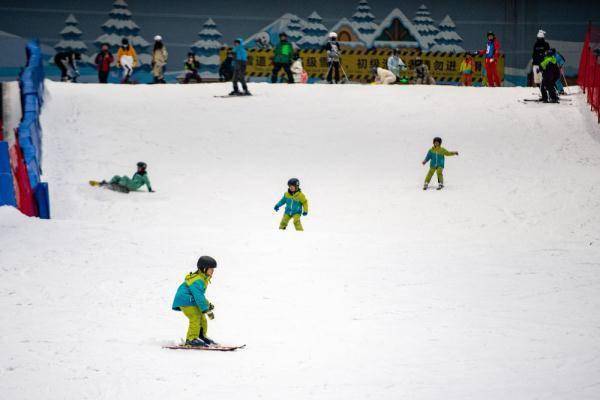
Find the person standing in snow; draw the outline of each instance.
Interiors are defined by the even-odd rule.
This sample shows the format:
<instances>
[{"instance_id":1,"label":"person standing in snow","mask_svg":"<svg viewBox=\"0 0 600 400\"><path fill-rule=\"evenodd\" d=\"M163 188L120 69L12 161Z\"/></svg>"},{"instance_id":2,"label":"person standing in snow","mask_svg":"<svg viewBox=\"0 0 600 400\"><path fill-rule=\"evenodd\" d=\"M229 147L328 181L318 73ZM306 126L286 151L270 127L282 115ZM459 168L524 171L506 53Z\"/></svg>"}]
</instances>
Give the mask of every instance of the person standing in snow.
<instances>
[{"instance_id":1,"label":"person standing in snow","mask_svg":"<svg viewBox=\"0 0 600 400\"><path fill-rule=\"evenodd\" d=\"M115 176L109 181L104 180L99 183L99 186L108 186L123 192L135 191L146 185L149 192L154 192L151 186L151 184L146 170L148 165L144 162L137 162L137 169L132 178L125 176Z\"/></svg>"},{"instance_id":2,"label":"person standing in snow","mask_svg":"<svg viewBox=\"0 0 600 400\"><path fill-rule=\"evenodd\" d=\"M284 194L280 201L275 205L274 209L277 213L280 207L284 205L286 206L285 211L278 229L285 230L290 220L293 219L295 228L298 231L303 231L303 227L301 223L301 216L307 216L308 212L308 201L299 187L300 183L297 178L292 178L288 180L288 191L284 193Z\"/></svg>"},{"instance_id":3,"label":"person standing in snow","mask_svg":"<svg viewBox=\"0 0 600 400\"><path fill-rule=\"evenodd\" d=\"M294 51L292 44L288 42L287 34L283 32L279 36L280 42L276 47L274 52L273 67L271 78L271 82L276 84L279 71L283 68L287 76L288 82L290 84L294 83L293 75L290 68Z\"/></svg>"},{"instance_id":4,"label":"person standing in snow","mask_svg":"<svg viewBox=\"0 0 600 400\"><path fill-rule=\"evenodd\" d=\"M233 67L234 56L232 51L228 51L226 57L221 64L219 70L219 81L224 82L231 81L233 77L233 71L234 65Z\"/></svg>"},{"instance_id":5,"label":"person standing in snow","mask_svg":"<svg viewBox=\"0 0 600 400\"><path fill-rule=\"evenodd\" d=\"M428 66L422 61L421 57L416 57L415 62L415 84L419 85L423 84L428 85L435 85L436 83L434 78L430 74Z\"/></svg>"},{"instance_id":6,"label":"person standing in snow","mask_svg":"<svg viewBox=\"0 0 600 400\"><path fill-rule=\"evenodd\" d=\"M199 70L200 64L193 52L188 52L187 58L184 66L185 76L183 82L184 84L188 84L192 79L196 82L201 82L201 78L198 72Z\"/></svg>"},{"instance_id":7,"label":"person standing in snow","mask_svg":"<svg viewBox=\"0 0 600 400\"><path fill-rule=\"evenodd\" d=\"M542 72L542 82L540 86L541 96L541 101L545 103L551 102L552 103L558 103L558 97L556 87L556 83L560 78L560 70L555 56L557 51L554 49L549 49L546 54L540 65Z\"/></svg>"},{"instance_id":8,"label":"person standing in snow","mask_svg":"<svg viewBox=\"0 0 600 400\"><path fill-rule=\"evenodd\" d=\"M485 66L488 84L488 87L499 87L501 84L500 79L498 73L498 62L500 55L500 44L494 33L490 30L487 34L487 42L486 49L479 52L479 54L485 56Z\"/></svg>"},{"instance_id":9,"label":"person standing in snow","mask_svg":"<svg viewBox=\"0 0 600 400\"><path fill-rule=\"evenodd\" d=\"M402 59L400 58L398 49L393 49L391 54L387 61L387 69L393 73L399 79L401 79L401 71L404 71L406 68L406 66Z\"/></svg>"},{"instance_id":10,"label":"person standing in snow","mask_svg":"<svg viewBox=\"0 0 600 400\"><path fill-rule=\"evenodd\" d=\"M121 46L117 53L117 66L123 69L123 77L120 83L129 83L133 70L138 64L138 59L137 54L134 48L130 46L128 38L123 38Z\"/></svg>"},{"instance_id":11,"label":"person standing in snow","mask_svg":"<svg viewBox=\"0 0 600 400\"><path fill-rule=\"evenodd\" d=\"M546 53L550 48L548 43L545 39L545 34L546 32L540 29L537 34L537 38L535 44L534 42L532 57L532 69L534 85L537 86L541 85L542 79L542 73L540 67L541 63L545 57Z\"/></svg>"},{"instance_id":12,"label":"person standing in snow","mask_svg":"<svg viewBox=\"0 0 600 400\"><path fill-rule=\"evenodd\" d=\"M216 343L207 337L208 324L206 316L211 320L214 318L213 305L206 298L205 293L217 266L216 260L209 256L201 256L197 262L197 270L186 275L184 281L179 287L176 293L172 306L172 310L177 311L182 311L189 321L185 344L186 346L195 347L207 347Z\"/></svg>"},{"instance_id":13,"label":"person standing in snow","mask_svg":"<svg viewBox=\"0 0 600 400\"><path fill-rule=\"evenodd\" d=\"M394 73L386 69L378 67L373 67L371 71L374 78L373 84L382 84L387 85L396 83L397 79L398 79Z\"/></svg>"},{"instance_id":14,"label":"person standing in snow","mask_svg":"<svg viewBox=\"0 0 600 400\"><path fill-rule=\"evenodd\" d=\"M106 42L101 45L101 52L96 55L95 62L96 67L97 65L99 83L107 83L111 65L114 61L114 58L112 54L109 50L109 46Z\"/></svg>"},{"instance_id":15,"label":"person standing in snow","mask_svg":"<svg viewBox=\"0 0 600 400\"><path fill-rule=\"evenodd\" d=\"M338 84L340 80L340 63L341 49L338 41L337 40L337 32L330 32L329 39L324 48L327 52L328 72L326 78L328 83L331 84L333 83L333 75L335 72L335 83Z\"/></svg>"},{"instance_id":16,"label":"person standing in snow","mask_svg":"<svg viewBox=\"0 0 600 400\"><path fill-rule=\"evenodd\" d=\"M461 63L460 68L461 78L461 82L463 86L472 86L472 80L474 68L473 56L469 53L465 53L465 59Z\"/></svg>"},{"instance_id":17,"label":"person standing in snow","mask_svg":"<svg viewBox=\"0 0 600 400\"><path fill-rule=\"evenodd\" d=\"M232 82L233 84L233 90L229 95L252 95L248 90L247 85L245 79L245 75L247 60L247 52L243 45L243 39L237 38L234 42L233 55L234 53L234 69ZM238 82L242 84L243 93L240 93L238 87Z\"/></svg>"},{"instance_id":18,"label":"person standing in snow","mask_svg":"<svg viewBox=\"0 0 600 400\"><path fill-rule=\"evenodd\" d=\"M443 171L445 164L445 156L452 156L460 154L455 151L451 152L442 147L441 148L442 140L439 136L433 139L433 147L428 152L422 164L424 165L428 162L430 162L430 168L426 176L423 190L427 190L429 184L434 173L437 173L438 185L438 191L444 187L443 182Z\"/></svg>"},{"instance_id":19,"label":"person standing in snow","mask_svg":"<svg viewBox=\"0 0 600 400\"><path fill-rule=\"evenodd\" d=\"M305 70L303 69L302 60L299 55L299 54L296 53L293 58L294 60L291 66L291 70L293 74L295 83L306 83L307 81L308 76Z\"/></svg>"},{"instance_id":20,"label":"person standing in snow","mask_svg":"<svg viewBox=\"0 0 600 400\"><path fill-rule=\"evenodd\" d=\"M156 35L154 38L155 41L152 56L152 72L154 79L154 83L166 83L164 77L164 73L168 58L168 53L160 35Z\"/></svg>"}]
</instances>

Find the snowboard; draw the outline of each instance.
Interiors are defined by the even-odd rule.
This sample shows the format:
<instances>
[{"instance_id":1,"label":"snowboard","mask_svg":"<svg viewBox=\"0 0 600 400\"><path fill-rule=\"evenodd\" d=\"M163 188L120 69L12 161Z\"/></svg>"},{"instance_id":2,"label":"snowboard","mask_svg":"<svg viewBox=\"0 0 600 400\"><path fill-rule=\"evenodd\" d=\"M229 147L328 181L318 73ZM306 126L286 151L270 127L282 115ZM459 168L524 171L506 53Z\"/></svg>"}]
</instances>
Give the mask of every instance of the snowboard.
<instances>
[{"instance_id":1,"label":"snowboard","mask_svg":"<svg viewBox=\"0 0 600 400\"><path fill-rule=\"evenodd\" d=\"M92 186L97 187L101 187L109 190L116 191L122 193L129 193L129 189L120 185L107 183L103 184L102 183L98 181L90 180L89 183Z\"/></svg>"},{"instance_id":2,"label":"snowboard","mask_svg":"<svg viewBox=\"0 0 600 400\"><path fill-rule=\"evenodd\" d=\"M165 346L162 348L169 349L191 350L212 351L234 351L243 348L247 345L237 345L239 346L225 345L215 344L207 347L197 347L182 345L177 345Z\"/></svg>"}]
</instances>

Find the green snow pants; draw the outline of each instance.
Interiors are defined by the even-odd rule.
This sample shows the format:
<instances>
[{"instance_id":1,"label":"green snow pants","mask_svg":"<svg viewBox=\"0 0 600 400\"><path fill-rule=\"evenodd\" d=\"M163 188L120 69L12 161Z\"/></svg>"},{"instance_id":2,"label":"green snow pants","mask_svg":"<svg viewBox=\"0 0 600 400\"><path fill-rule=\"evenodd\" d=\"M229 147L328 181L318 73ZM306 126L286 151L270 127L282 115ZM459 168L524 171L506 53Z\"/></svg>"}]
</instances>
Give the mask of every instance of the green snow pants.
<instances>
[{"instance_id":1,"label":"green snow pants","mask_svg":"<svg viewBox=\"0 0 600 400\"><path fill-rule=\"evenodd\" d=\"M425 181L426 185L427 183L428 185L432 178L434 173L438 173L437 174L438 183L443 184L443 170L442 166L437 168L431 168L426 176Z\"/></svg>"},{"instance_id":2,"label":"green snow pants","mask_svg":"<svg viewBox=\"0 0 600 400\"><path fill-rule=\"evenodd\" d=\"M197 306L183 306L179 308L189 320L189 324L186 339L191 340L198 338L200 335L201 329L204 336L208 335L207 334L207 322L206 317L200 310Z\"/></svg>"},{"instance_id":3,"label":"green snow pants","mask_svg":"<svg viewBox=\"0 0 600 400\"><path fill-rule=\"evenodd\" d=\"M279 228L280 229L285 230L290 220L293 218L294 222L295 229L298 231L303 231L303 227L300 220L301 214L293 214L295 215L291 216L288 214L284 213L284 215L281 221Z\"/></svg>"}]
</instances>

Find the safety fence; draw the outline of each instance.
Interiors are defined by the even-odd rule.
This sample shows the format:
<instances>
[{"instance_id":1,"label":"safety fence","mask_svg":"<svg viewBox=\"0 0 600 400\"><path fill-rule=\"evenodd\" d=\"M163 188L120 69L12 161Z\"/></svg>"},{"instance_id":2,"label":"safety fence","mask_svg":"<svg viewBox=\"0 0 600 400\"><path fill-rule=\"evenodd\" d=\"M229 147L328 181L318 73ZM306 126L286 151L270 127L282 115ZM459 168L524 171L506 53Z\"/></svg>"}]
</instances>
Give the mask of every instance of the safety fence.
<instances>
[{"instance_id":1,"label":"safety fence","mask_svg":"<svg viewBox=\"0 0 600 400\"><path fill-rule=\"evenodd\" d=\"M594 27L590 22L586 35L580 61L578 76L578 84L587 96L587 102L591 105L591 109L597 113L598 117L598 121L600 124L600 27Z\"/></svg>"},{"instance_id":2,"label":"safety fence","mask_svg":"<svg viewBox=\"0 0 600 400\"><path fill-rule=\"evenodd\" d=\"M409 79L415 77L415 60L420 57L437 83L446 84L458 84L461 79L460 66L465 57L465 53L439 52L423 52L418 49L400 49L399 55L408 68L404 75ZM348 79L355 82L369 82L373 80L372 67L379 67L387 68L387 60L393 49L387 48L383 49L341 49L341 65ZM300 50L298 53L303 62L303 68L311 79L322 80L326 78L329 69L326 50L308 49L310 50ZM248 58L246 72L248 77L268 77L272 74L274 53L273 49L250 49L248 53ZM472 82L476 84L486 84L484 61L484 56L475 56ZM504 80L504 67L505 59L503 54L498 61L498 71L501 81ZM228 48L222 48L220 54L221 60L225 59Z\"/></svg>"},{"instance_id":3,"label":"safety fence","mask_svg":"<svg viewBox=\"0 0 600 400\"><path fill-rule=\"evenodd\" d=\"M16 131L15 139L11 143L4 141L0 142L0 205L11 205L16 207L23 213L29 216L38 216L45 219L50 218L50 211L48 189L47 183L41 182L42 166L42 132L39 118L43 100L44 86L44 74L41 49L38 40L32 40L26 45L27 64L20 75L19 82L22 112L22 119Z\"/></svg>"}]
</instances>

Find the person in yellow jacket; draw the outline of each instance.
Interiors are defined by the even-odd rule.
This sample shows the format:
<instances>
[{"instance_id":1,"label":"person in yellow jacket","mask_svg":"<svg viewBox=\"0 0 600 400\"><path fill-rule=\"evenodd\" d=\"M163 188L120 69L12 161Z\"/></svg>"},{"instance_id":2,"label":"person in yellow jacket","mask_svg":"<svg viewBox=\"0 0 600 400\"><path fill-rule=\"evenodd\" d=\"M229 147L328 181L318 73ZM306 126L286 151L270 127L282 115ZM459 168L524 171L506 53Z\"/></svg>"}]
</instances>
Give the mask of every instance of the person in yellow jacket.
<instances>
[{"instance_id":1,"label":"person in yellow jacket","mask_svg":"<svg viewBox=\"0 0 600 400\"><path fill-rule=\"evenodd\" d=\"M284 193L284 194L280 201L275 205L274 209L277 213L282 205L286 204L284 215L278 229L285 230L290 220L293 218L296 231L303 231L303 227L300 219L302 215L307 217L308 211L308 202L305 196L301 191L299 185L301 184L297 178L291 178L288 182L288 191Z\"/></svg>"},{"instance_id":2,"label":"person in yellow jacket","mask_svg":"<svg viewBox=\"0 0 600 400\"><path fill-rule=\"evenodd\" d=\"M134 48L129 44L129 40L126 38L122 38L122 44L117 53L117 66L123 69L123 78L121 83L129 83L133 70L138 64L138 59L137 54Z\"/></svg>"}]
</instances>

